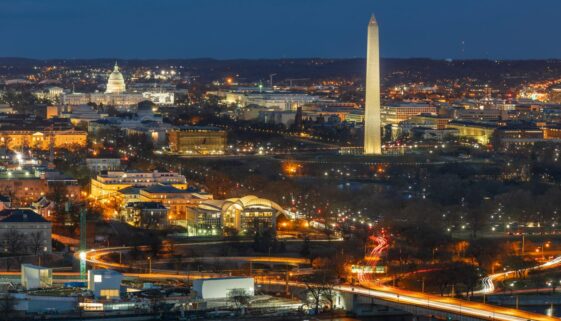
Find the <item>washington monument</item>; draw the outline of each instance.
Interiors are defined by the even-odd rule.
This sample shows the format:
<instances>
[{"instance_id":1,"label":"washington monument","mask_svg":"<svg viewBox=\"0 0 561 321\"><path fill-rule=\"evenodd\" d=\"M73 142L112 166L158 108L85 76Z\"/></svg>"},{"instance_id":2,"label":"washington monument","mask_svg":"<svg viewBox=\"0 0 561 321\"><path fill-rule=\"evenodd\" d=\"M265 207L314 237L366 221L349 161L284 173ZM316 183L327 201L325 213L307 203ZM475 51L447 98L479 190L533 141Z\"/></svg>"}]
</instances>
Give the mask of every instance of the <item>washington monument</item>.
<instances>
[{"instance_id":1,"label":"washington monument","mask_svg":"<svg viewBox=\"0 0 561 321\"><path fill-rule=\"evenodd\" d=\"M381 155L381 126L380 107L381 103L380 94L380 83L379 30L377 22L373 14L368 25L367 60L366 81L365 118L364 143L364 155Z\"/></svg>"}]
</instances>

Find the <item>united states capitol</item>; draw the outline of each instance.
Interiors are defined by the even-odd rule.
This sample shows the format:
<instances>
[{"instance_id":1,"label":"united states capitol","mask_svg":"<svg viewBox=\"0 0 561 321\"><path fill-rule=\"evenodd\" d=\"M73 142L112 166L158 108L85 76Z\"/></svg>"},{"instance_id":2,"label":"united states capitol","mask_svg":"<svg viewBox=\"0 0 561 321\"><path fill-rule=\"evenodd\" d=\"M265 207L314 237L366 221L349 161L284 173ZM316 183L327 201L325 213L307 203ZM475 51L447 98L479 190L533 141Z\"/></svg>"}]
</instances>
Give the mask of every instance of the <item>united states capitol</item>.
<instances>
[{"instance_id":1,"label":"united states capitol","mask_svg":"<svg viewBox=\"0 0 561 321\"><path fill-rule=\"evenodd\" d=\"M79 93L73 92L62 95L62 101L64 105L72 106L76 106L88 104L92 104L108 106L115 106L119 108L128 109L135 107L140 102L148 100L160 106L170 106L174 104L174 93L161 90L156 88L150 91L136 92L128 92L126 86L125 79L117 63L115 63L113 71L109 75L105 92Z\"/></svg>"}]
</instances>

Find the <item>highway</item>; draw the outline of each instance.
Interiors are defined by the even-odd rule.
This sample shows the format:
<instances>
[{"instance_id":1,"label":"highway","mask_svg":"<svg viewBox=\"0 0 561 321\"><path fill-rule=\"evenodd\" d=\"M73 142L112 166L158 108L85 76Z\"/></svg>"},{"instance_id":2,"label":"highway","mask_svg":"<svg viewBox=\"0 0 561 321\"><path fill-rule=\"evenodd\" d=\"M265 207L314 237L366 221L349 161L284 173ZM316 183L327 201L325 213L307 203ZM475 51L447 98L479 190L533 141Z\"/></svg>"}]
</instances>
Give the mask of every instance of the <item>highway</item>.
<instances>
[{"instance_id":1,"label":"highway","mask_svg":"<svg viewBox=\"0 0 561 321\"><path fill-rule=\"evenodd\" d=\"M506 280L520 277L527 274L532 271L536 271L545 270L556 268L561 266L561 255L541 265L529 268L518 270L509 271L492 274L482 279L482 289L473 293L478 294L490 294L496 292L495 282L501 280Z\"/></svg>"},{"instance_id":2,"label":"highway","mask_svg":"<svg viewBox=\"0 0 561 321\"><path fill-rule=\"evenodd\" d=\"M342 292L358 294L401 305L413 306L479 318L484 320L519 321L549 321L558 320L557 318L510 308L501 307L480 303L410 291L388 286L381 285L375 282L363 279L360 286L340 285L334 288ZM129 246L86 251L86 260L90 263L110 268L130 268L127 265L103 261L103 256L113 252L124 251L130 249ZM159 271L155 273L142 274L138 273L127 273L126 276L155 279L191 279L199 277L209 277L204 275L193 275L181 274ZM294 264L302 260L294 258L282 258L254 257L260 262L270 262ZM265 284L286 285L286 281L270 277L257 278L257 282ZM545 263L539 267L554 267L561 263L561 258ZM305 288L305 284L299 282L289 281L289 286ZM374 253L379 251L381 247L376 247Z\"/></svg>"}]
</instances>

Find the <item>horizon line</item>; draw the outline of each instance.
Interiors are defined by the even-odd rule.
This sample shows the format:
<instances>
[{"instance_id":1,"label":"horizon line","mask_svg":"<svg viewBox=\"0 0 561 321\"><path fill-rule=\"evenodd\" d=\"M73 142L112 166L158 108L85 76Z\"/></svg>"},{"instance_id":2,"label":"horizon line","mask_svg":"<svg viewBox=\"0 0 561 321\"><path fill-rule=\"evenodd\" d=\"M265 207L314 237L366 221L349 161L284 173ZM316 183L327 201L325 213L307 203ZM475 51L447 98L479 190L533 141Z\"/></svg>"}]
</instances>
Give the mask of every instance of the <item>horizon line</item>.
<instances>
[{"instance_id":1,"label":"horizon line","mask_svg":"<svg viewBox=\"0 0 561 321\"><path fill-rule=\"evenodd\" d=\"M69 60L73 61L86 60L111 60L114 62L115 60L126 61L146 61L153 60L157 61L176 60L204 60L227 61L234 61L238 60L253 61L276 60L311 60L315 59L328 60L365 60L367 57L319 57L315 56L301 57L273 57L251 58L245 58L241 57L237 58L224 58L202 57L188 57L154 58L130 58L108 57L94 57L82 58L76 57L70 58L66 57L48 58L35 58L20 56L0 56L0 59L16 59L40 61ZM382 57L379 59L390 60L422 60L445 61L561 61L561 57L537 58L460 58L420 57Z\"/></svg>"}]
</instances>

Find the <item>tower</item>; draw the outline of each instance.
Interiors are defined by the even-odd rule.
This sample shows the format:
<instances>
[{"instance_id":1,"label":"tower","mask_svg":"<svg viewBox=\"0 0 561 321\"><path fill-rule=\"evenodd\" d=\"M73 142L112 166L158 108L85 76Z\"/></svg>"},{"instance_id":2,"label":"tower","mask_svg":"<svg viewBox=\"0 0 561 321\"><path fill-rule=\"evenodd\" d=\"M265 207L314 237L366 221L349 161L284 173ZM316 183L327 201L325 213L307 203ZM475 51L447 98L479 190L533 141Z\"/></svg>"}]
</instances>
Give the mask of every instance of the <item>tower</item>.
<instances>
[{"instance_id":1,"label":"tower","mask_svg":"<svg viewBox=\"0 0 561 321\"><path fill-rule=\"evenodd\" d=\"M379 35L379 30L377 22L373 14L368 25L367 56L366 84L365 115L364 146L364 155L381 155L381 124L380 109L381 105L380 94L380 78Z\"/></svg>"},{"instance_id":2,"label":"tower","mask_svg":"<svg viewBox=\"0 0 561 321\"><path fill-rule=\"evenodd\" d=\"M297 131L299 132L303 130L303 111L301 106L299 106L296 111L295 120L294 126Z\"/></svg>"}]
</instances>

